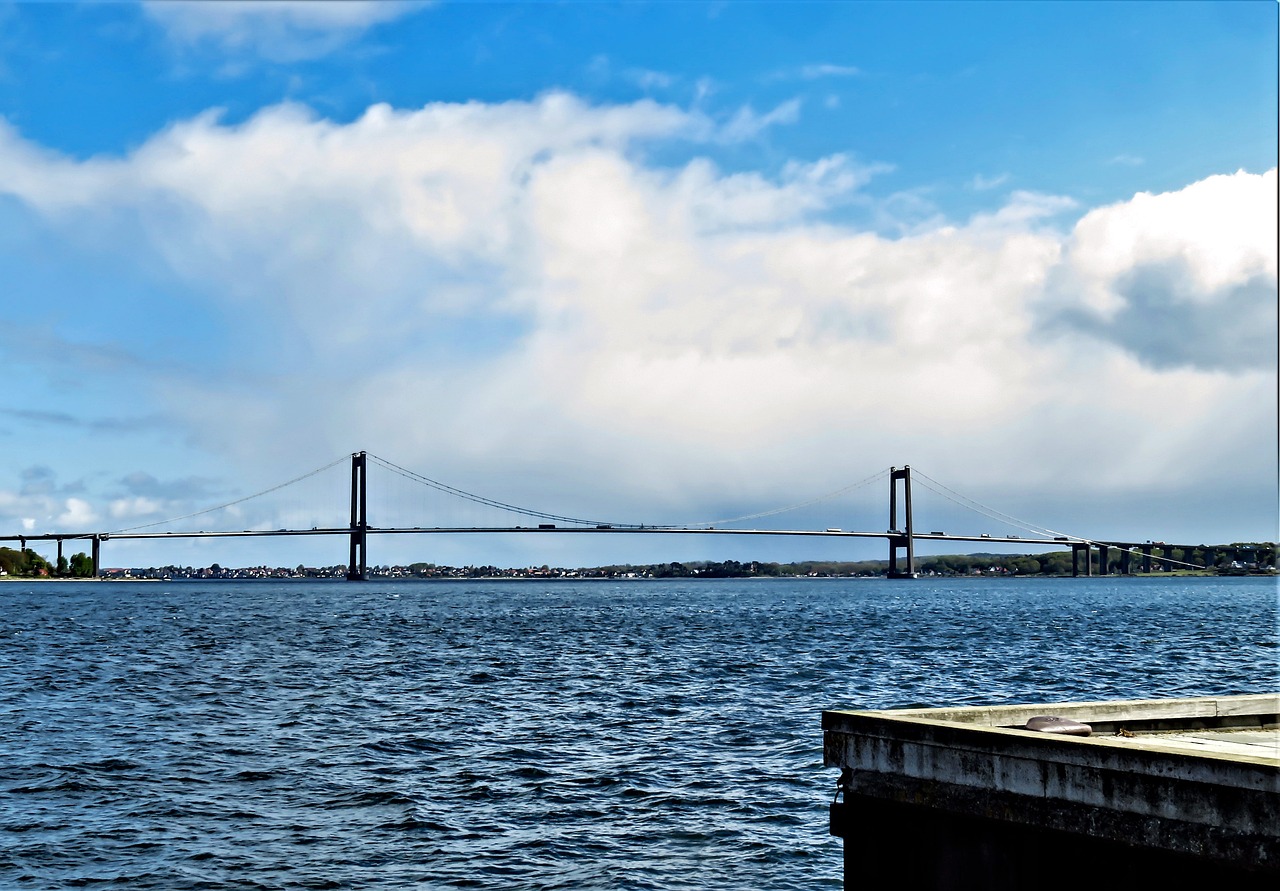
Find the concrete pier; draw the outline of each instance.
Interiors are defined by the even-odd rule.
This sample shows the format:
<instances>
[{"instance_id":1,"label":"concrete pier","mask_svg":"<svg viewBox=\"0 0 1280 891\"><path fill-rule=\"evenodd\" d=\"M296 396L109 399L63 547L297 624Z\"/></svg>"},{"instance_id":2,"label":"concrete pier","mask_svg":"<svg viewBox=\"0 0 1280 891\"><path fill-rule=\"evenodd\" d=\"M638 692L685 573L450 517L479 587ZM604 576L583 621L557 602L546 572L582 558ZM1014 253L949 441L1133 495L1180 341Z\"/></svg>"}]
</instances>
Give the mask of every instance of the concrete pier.
<instances>
[{"instance_id":1,"label":"concrete pier","mask_svg":"<svg viewBox=\"0 0 1280 891\"><path fill-rule=\"evenodd\" d=\"M1280 693L1198 699L1060 703L976 708L823 712L824 763L842 770L830 815L830 831L843 839L845 888L1014 889L1092 885L1181 888L1203 883L1276 881L1280 869ZM1052 715L1089 724L1094 732L1086 738L1022 730L1031 716Z\"/></svg>"}]
</instances>

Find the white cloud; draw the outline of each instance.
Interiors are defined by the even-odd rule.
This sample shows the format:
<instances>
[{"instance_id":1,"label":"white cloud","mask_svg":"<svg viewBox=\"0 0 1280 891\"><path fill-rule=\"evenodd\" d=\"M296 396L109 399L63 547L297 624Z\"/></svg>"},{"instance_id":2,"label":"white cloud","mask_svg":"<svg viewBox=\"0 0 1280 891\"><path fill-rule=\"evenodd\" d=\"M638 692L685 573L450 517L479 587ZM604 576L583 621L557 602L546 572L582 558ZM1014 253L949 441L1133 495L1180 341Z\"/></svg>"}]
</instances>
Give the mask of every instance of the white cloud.
<instances>
[{"instance_id":1,"label":"white cloud","mask_svg":"<svg viewBox=\"0 0 1280 891\"><path fill-rule=\"evenodd\" d=\"M831 77L845 77L856 76L862 73L858 68L853 66L825 63L803 66L800 71L800 77L810 80Z\"/></svg>"},{"instance_id":2,"label":"white cloud","mask_svg":"<svg viewBox=\"0 0 1280 891\"><path fill-rule=\"evenodd\" d=\"M45 213L55 228L99 227L121 252L165 264L186 287L257 324L237 328L239 364L252 384L178 377L156 382L156 393L213 452L286 470L363 447L451 482L520 500L590 505L593 499L696 513L730 493L759 506L831 488L878 467L907 462L970 485L1002 484L1013 470L1027 487L1148 490L1218 472L1226 459L1240 479L1273 472L1274 367L1205 361L1153 362L1151 344L1079 323L1086 313L1108 324L1136 299L1128 283L1154 268L1187 270L1166 306L1225 306L1275 293L1275 172L1214 177L1165 196L1145 195L1087 213L1066 233L1054 222L1076 205L1068 198L1017 191L998 209L963 222L931 222L893 239L833 223L826 212L855 198L878 169L842 156L789 164L777 175L725 171L699 157L671 170L646 163L642 147L653 140L738 138L799 113L794 105L718 130L702 115L650 102L608 107L553 93L532 102L439 104L408 112L377 105L351 124L329 123L291 105L267 110L241 126L225 126L212 114L177 124L127 157L76 162L43 153L11 132L0 134L0 189ZM1173 343L1212 340L1198 331L1168 334ZM1235 331L1224 319L1196 318L1216 331ZM137 498L111 510L144 512Z\"/></svg>"},{"instance_id":3,"label":"white cloud","mask_svg":"<svg viewBox=\"0 0 1280 891\"><path fill-rule=\"evenodd\" d=\"M428 4L406 0L327 0L321 3L302 0L198 0L194 2L162 2L151 0L142 4L146 14L164 28L172 40L187 46L211 45L226 53L256 55L277 62L290 62L322 56L379 24L414 13Z\"/></svg>"},{"instance_id":4,"label":"white cloud","mask_svg":"<svg viewBox=\"0 0 1280 891\"><path fill-rule=\"evenodd\" d=\"M65 499L62 506L63 510L53 521L53 528L59 530L68 529L80 531L91 529L98 520L98 516L90 503L82 498L73 498Z\"/></svg>"},{"instance_id":5,"label":"white cloud","mask_svg":"<svg viewBox=\"0 0 1280 891\"><path fill-rule=\"evenodd\" d=\"M811 81L824 79L860 76L863 72L855 66L829 63L814 63L794 68L777 70L766 75L763 80L770 81L805 80Z\"/></svg>"},{"instance_id":6,"label":"white cloud","mask_svg":"<svg viewBox=\"0 0 1280 891\"><path fill-rule=\"evenodd\" d=\"M973 225L980 225L990 223L1001 225L1026 225L1060 215L1077 207L1077 202L1066 196L1049 195L1022 190L1012 192L1005 204L992 214L980 214L974 217Z\"/></svg>"},{"instance_id":7,"label":"white cloud","mask_svg":"<svg viewBox=\"0 0 1280 891\"><path fill-rule=\"evenodd\" d=\"M80 532L92 530L100 518L90 501L78 496L63 496L55 493L52 489L35 491L25 485L21 491L0 489L0 526L11 529L15 523L21 526L23 531L38 534L49 532Z\"/></svg>"},{"instance_id":8,"label":"white cloud","mask_svg":"<svg viewBox=\"0 0 1280 891\"><path fill-rule=\"evenodd\" d=\"M678 78L669 73L645 69L630 69L627 73L628 77L644 90L665 89L669 88L677 82Z\"/></svg>"},{"instance_id":9,"label":"white cloud","mask_svg":"<svg viewBox=\"0 0 1280 891\"><path fill-rule=\"evenodd\" d=\"M1090 304L1103 311L1114 310L1121 300L1109 289L1119 277L1135 268L1181 260L1195 280L1188 298L1207 300L1224 286L1255 274L1277 278L1276 170L1261 174L1240 173L1210 177L1177 192L1154 195L1142 192L1129 201L1089 212L1076 226L1070 249L1070 267L1089 287Z\"/></svg>"},{"instance_id":10,"label":"white cloud","mask_svg":"<svg viewBox=\"0 0 1280 891\"><path fill-rule=\"evenodd\" d=\"M794 98L779 105L762 116L749 107L744 107L738 110L722 129L721 138L728 142L737 142L753 138L771 126L794 123L799 119L801 104L800 100Z\"/></svg>"},{"instance_id":11,"label":"white cloud","mask_svg":"<svg viewBox=\"0 0 1280 891\"><path fill-rule=\"evenodd\" d=\"M112 500L108 506L108 514L114 520L130 520L144 517L164 519L163 505L154 499L139 496Z\"/></svg>"},{"instance_id":12,"label":"white cloud","mask_svg":"<svg viewBox=\"0 0 1280 891\"><path fill-rule=\"evenodd\" d=\"M988 177L981 174L976 174L970 182L970 187L977 191L984 191L997 188L1009 181L1010 177L1009 173L1003 173L997 175Z\"/></svg>"},{"instance_id":13,"label":"white cloud","mask_svg":"<svg viewBox=\"0 0 1280 891\"><path fill-rule=\"evenodd\" d=\"M1066 246L1065 261L1056 273L1047 301L1056 322L1081 334L1117 343L1142 360L1157 366L1195 365L1210 369L1275 368L1277 265L1277 227L1276 170L1262 174L1237 173L1210 177L1179 191L1157 195L1141 193L1129 201L1091 211L1078 222Z\"/></svg>"}]
</instances>

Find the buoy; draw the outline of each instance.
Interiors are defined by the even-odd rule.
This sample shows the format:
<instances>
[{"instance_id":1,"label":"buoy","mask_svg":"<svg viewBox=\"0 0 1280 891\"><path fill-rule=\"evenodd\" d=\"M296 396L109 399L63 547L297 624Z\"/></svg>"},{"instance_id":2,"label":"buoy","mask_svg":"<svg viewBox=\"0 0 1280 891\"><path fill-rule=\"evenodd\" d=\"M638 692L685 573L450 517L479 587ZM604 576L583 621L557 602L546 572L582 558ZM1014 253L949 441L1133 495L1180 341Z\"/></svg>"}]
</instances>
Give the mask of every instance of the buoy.
<instances>
[{"instance_id":1,"label":"buoy","mask_svg":"<svg viewBox=\"0 0 1280 891\"><path fill-rule=\"evenodd\" d=\"M1092 731L1091 726L1074 720L1057 716L1034 716L1027 721L1023 728L1033 731L1058 734L1081 736L1089 736Z\"/></svg>"}]
</instances>

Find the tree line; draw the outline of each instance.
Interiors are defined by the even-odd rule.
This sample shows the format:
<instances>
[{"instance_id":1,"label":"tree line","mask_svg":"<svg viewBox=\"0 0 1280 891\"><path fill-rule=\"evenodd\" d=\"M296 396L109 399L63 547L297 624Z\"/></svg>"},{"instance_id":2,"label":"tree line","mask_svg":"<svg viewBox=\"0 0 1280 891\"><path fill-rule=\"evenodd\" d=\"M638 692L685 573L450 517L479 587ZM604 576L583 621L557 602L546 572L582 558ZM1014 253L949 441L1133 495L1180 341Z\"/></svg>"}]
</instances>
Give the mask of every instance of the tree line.
<instances>
[{"instance_id":1,"label":"tree line","mask_svg":"<svg viewBox=\"0 0 1280 891\"><path fill-rule=\"evenodd\" d=\"M400 577L535 577L546 576L592 578L640 577L657 578L695 578L884 576L888 568L887 560L771 562L726 560L722 562L702 561L614 565L569 570L547 567L503 570L495 566L446 567L428 563L413 563L406 567L390 567L385 574ZM915 570L924 575L951 576L974 575L1057 576L1072 575L1072 552L1056 551L1036 555L983 553L962 555L917 556ZM1269 573L1276 572L1276 547L1274 543L1244 543L1201 549L1171 549L1172 566L1154 558L1151 567L1158 572L1189 569L1224 574ZM31 549L0 548L0 574L17 577L87 578L93 576L92 558L81 552L52 564ZM226 569L215 563L206 570L174 567L136 571L135 575L153 577L248 578L245 570ZM291 574L295 577L344 577L347 567L339 565L314 570L300 565ZM1117 548L1109 551L1106 570L1098 565L1098 551L1091 552L1092 572L1119 573L1123 565ZM1142 555L1132 553L1128 562L1129 572L1141 572ZM290 575L288 570L278 570L270 575ZM1157 556L1165 549L1158 545ZM252 577L264 574L255 570Z\"/></svg>"},{"instance_id":2,"label":"tree line","mask_svg":"<svg viewBox=\"0 0 1280 891\"><path fill-rule=\"evenodd\" d=\"M69 558L61 555L53 564L28 547L20 550L0 546L0 573L17 577L44 577L87 578L93 576L93 565L91 557L82 552L74 554Z\"/></svg>"},{"instance_id":3,"label":"tree line","mask_svg":"<svg viewBox=\"0 0 1280 891\"><path fill-rule=\"evenodd\" d=\"M631 573L656 578L700 577L704 578L830 576L881 576L888 572L888 560L840 561L807 561L788 563L728 560L723 562L706 561L607 566L582 572L615 575ZM915 570L924 575L955 576L979 574L1012 575L1071 576L1073 571L1071 551L1055 551L1039 554L997 554L985 553L958 555L916 556ZM1156 572L1195 569L1226 574L1244 574L1248 572L1274 572L1276 567L1276 546L1272 543L1240 543L1193 552L1175 547L1169 556L1178 563L1171 565L1153 557L1152 567ZM1105 572L1118 574L1123 566L1117 549L1111 548ZM1130 554L1130 573L1141 571L1141 554ZM1092 572L1104 571L1098 564L1098 552L1091 553ZM1233 554L1238 550L1249 554L1243 563L1234 561ZM1161 555L1163 548L1156 548L1156 557ZM1089 571L1081 564L1081 573Z\"/></svg>"}]
</instances>

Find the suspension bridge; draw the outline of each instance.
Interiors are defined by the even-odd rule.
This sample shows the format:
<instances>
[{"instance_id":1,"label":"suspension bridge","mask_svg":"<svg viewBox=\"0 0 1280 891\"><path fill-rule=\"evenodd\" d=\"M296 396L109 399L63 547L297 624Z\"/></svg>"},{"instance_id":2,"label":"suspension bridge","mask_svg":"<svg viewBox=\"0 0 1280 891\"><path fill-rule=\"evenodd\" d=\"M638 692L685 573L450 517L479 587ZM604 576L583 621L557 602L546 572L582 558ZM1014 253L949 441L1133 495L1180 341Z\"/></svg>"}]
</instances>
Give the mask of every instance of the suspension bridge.
<instances>
[{"instance_id":1,"label":"suspension bridge","mask_svg":"<svg viewBox=\"0 0 1280 891\"><path fill-rule=\"evenodd\" d=\"M193 513L114 531L25 533L0 536L0 541L18 542L23 549L32 541L55 541L60 563L65 542L89 542L94 576L101 575L101 548L107 541L312 536L338 536L348 539L347 579L362 580L366 577L369 539L374 536L411 535L526 534L549 535L655 535L807 537L830 539L882 539L887 544L889 578L916 577L916 544L926 542L1002 543L1030 547L1072 550L1072 575L1106 574L1113 564L1120 574L1131 574L1136 560L1144 573L1156 565L1202 568L1227 547L1099 540L1062 533L1020 520L968 498L909 466L889 468L861 481L807 501L741 516L703 522L665 525L584 518L524 507L458 489L363 451L350 454L349 510L344 520L289 528L254 528L234 530L178 530L158 528L235 510L241 505L294 486L349 461L346 456L279 485ZM529 524L448 525L376 525L369 523L369 466L376 465L410 483L451 499L534 521ZM832 526L817 529L763 528L736 525L807 508L887 480L889 486L887 528L861 532ZM994 537L988 533L962 534L916 531L912 481L966 509L1019 529L1020 533ZM1114 550L1119 558L1114 564L1110 557ZM1192 562L1199 553L1202 563Z\"/></svg>"}]
</instances>

